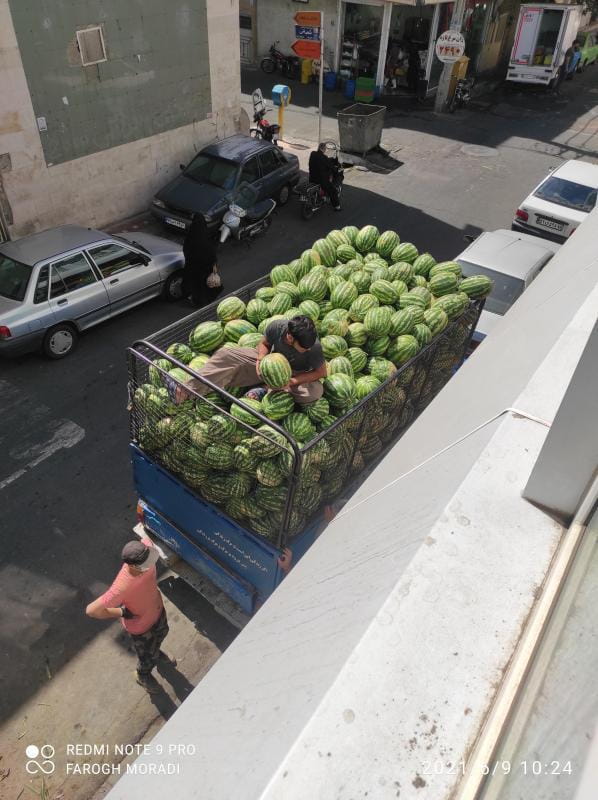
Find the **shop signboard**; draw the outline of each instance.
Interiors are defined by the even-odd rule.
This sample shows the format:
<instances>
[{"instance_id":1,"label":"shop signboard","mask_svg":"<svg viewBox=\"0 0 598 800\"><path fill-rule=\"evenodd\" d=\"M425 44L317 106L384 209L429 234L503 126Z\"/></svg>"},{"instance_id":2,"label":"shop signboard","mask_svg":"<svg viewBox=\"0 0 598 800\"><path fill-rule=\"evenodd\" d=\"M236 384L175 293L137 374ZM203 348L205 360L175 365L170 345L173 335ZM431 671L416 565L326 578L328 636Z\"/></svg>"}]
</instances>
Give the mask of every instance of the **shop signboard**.
<instances>
[{"instance_id":1,"label":"shop signboard","mask_svg":"<svg viewBox=\"0 0 598 800\"><path fill-rule=\"evenodd\" d=\"M295 25L295 35L296 39L316 41L320 41L320 31L319 27L303 26Z\"/></svg>"},{"instance_id":2,"label":"shop signboard","mask_svg":"<svg viewBox=\"0 0 598 800\"><path fill-rule=\"evenodd\" d=\"M435 52L438 59L444 63L454 63L463 55L465 48L465 42L464 38L460 32L453 30L448 30L441 34L436 41Z\"/></svg>"}]
</instances>

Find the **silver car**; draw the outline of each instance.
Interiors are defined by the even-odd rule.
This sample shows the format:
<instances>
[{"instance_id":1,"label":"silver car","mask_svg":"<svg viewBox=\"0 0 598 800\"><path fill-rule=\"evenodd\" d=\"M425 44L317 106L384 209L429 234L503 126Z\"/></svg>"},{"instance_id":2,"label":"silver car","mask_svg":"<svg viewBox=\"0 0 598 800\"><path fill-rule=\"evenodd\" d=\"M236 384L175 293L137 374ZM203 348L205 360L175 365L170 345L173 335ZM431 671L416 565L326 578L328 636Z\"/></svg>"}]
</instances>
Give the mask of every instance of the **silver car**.
<instances>
[{"instance_id":1,"label":"silver car","mask_svg":"<svg viewBox=\"0 0 598 800\"><path fill-rule=\"evenodd\" d=\"M181 246L166 239L145 233L134 232L110 235L100 231L72 225L66 225L10 242L0 243L0 355L12 356L41 349L49 358L58 359L67 356L75 347L79 332L159 295L172 300L182 298L182 269L184 261Z\"/></svg>"}]
</instances>

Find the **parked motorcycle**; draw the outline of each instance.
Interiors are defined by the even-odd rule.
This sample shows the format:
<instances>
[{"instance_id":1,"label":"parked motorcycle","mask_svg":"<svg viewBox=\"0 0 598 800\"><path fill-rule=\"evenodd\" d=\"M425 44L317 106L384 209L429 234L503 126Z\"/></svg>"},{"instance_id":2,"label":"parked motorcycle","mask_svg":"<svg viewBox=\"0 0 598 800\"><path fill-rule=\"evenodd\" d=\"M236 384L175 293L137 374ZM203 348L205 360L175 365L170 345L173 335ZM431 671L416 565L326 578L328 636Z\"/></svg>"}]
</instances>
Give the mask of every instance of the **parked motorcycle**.
<instances>
[{"instance_id":1,"label":"parked motorcycle","mask_svg":"<svg viewBox=\"0 0 598 800\"><path fill-rule=\"evenodd\" d=\"M290 56L285 56L281 51L276 48L277 40L269 49L269 55L262 59L260 66L263 71L267 74L271 74L278 69L284 76L290 76L292 72L294 58Z\"/></svg>"},{"instance_id":2,"label":"parked motorcycle","mask_svg":"<svg viewBox=\"0 0 598 800\"><path fill-rule=\"evenodd\" d=\"M250 135L255 138L271 142L276 145L278 145L278 136L280 132L280 126L277 124L271 124L265 117L267 109L263 108L259 110L255 109L253 118L254 126L250 128Z\"/></svg>"},{"instance_id":3,"label":"parked motorcycle","mask_svg":"<svg viewBox=\"0 0 598 800\"><path fill-rule=\"evenodd\" d=\"M311 219L316 212L320 210L323 206L330 203L330 199L328 195L319 184L307 181L296 188L294 191L298 194L301 205L301 215L303 219ZM335 142L326 142L327 149L334 151L331 167L332 173L332 182L336 188L340 198L342 190L342 184L344 180L344 170L338 159L339 148Z\"/></svg>"},{"instance_id":4,"label":"parked motorcycle","mask_svg":"<svg viewBox=\"0 0 598 800\"><path fill-rule=\"evenodd\" d=\"M238 241L245 241L248 245L254 237L267 230L272 221L272 214L276 206L276 202L270 198L258 202L258 191L248 183L242 183L235 192L228 195L229 206L222 219L222 223L220 227L220 242L224 243L231 237Z\"/></svg>"},{"instance_id":5,"label":"parked motorcycle","mask_svg":"<svg viewBox=\"0 0 598 800\"><path fill-rule=\"evenodd\" d=\"M449 112L453 113L456 108L462 108L466 106L471 99L471 91L474 84L474 78L462 78L457 81L455 90L448 107Z\"/></svg>"}]
</instances>

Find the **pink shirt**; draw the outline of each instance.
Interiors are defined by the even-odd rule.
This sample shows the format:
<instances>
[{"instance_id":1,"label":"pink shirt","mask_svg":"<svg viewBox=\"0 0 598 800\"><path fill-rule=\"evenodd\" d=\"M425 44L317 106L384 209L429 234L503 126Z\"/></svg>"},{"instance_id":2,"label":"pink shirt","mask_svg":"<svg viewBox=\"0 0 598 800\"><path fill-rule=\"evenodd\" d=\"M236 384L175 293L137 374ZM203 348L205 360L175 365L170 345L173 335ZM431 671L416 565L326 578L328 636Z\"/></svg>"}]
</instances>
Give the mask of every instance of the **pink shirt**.
<instances>
[{"instance_id":1,"label":"pink shirt","mask_svg":"<svg viewBox=\"0 0 598 800\"><path fill-rule=\"evenodd\" d=\"M135 615L132 619L120 619L123 626L130 634L141 634L149 630L157 621L163 609L162 597L157 585L157 578L155 565L145 572L136 576L131 575L127 564L123 564L118 574L110 587L100 598L103 606L108 608L117 607L123 604ZM144 539L143 543L152 547L151 540Z\"/></svg>"}]
</instances>

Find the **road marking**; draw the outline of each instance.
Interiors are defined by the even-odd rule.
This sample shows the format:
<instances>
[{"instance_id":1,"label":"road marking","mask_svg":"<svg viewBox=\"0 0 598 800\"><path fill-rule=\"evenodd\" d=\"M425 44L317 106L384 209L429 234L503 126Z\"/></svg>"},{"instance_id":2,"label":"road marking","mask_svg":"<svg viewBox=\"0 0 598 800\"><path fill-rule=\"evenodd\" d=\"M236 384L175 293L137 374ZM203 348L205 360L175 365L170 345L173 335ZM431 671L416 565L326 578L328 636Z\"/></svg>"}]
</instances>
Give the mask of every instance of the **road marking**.
<instances>
[{"instance_id":1,"label":"road marking","mask_svg":"<svg viewBox=\"0 0 598 800\"><path fill-rule=\"evenodd\" d=\"M85 436L85 430L75 423L68 420L58 420L53 423L57 426L51 438L46 442L34 445L20 454L22 456L35 456L25 466L0 482L0 491L20 478L35 467L50 457L59 450L71 448L80 442ZM13 451L9 454L14 458L18 458L18 454Z\"/></svg>"}]
</instances>

